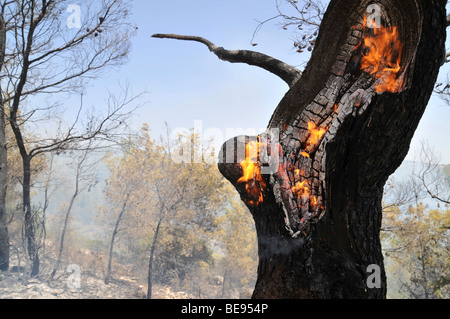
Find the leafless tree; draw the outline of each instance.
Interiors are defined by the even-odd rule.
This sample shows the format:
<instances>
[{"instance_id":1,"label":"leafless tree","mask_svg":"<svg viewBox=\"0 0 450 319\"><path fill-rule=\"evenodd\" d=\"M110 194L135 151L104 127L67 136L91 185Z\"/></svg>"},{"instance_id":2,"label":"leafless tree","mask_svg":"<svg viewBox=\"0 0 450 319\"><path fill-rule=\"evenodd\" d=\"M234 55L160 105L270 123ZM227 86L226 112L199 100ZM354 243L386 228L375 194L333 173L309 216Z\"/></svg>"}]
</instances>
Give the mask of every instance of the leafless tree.
<instances>
[{"instance_id":1,"label":"leafless tree","mask_svg":"<svg viewBox=\"0 0 450 319\"><path fill-rule=\"evenodd\" d=\"M129 2L126 0L82 1L80 5L73 7L71 1L63 0L17 0L5 1L0 3L1 14L5 19L6 39L6 47L4 69L2 80L3 107L8 109L8 121L13 131L23 164L23 208L25 219L25 233L29 258L34 262L31 273L35 277L39 272L39 260L35 238L35 229L31 211L30 189L31 177L31 162L35 157L47 152L64 150L73 148L80 142L96 138L110 139L107 132L113 127L118 127L121 109L109 109L107 115L97 116L91 115L83 131L78 129L80 112L72 125L68 126L66 132L49 140L42 141L32 149L27 148L27 138L25 134L26 123L51 109L50 106L25 108L26 104L39 94L52 94L79 91L88 80L98 76L109 67L117 66L125 62L130 45L129 40L135 30L128 22ZM67 11L70 7L75 8L73 18L79 23L69 23ZM38 105L34 99L33 105Z\"/></svg>"},{"instance_id":2,"label":"leafless tree","mask_svg":"<svg viewBox=\"0 0 450 319\"><path fill-rule=\"evenodd\" d=\"M50 275L50 280L53 280L61 264L64 248L65 240L73 207L76 200L83 192L92 188L97 183L98 179L95 170L97 161L89 161L89 155L93 152L92 145L93 140L89 140L88 144L75 161L74 189L68 205L65 209L64 218L58 252L57 258L53 269Z\"/></svg>"},{"instance_id":3,"label":"leafless tree","mask_svg":"<svg viewBox=\"0 0 450 319\"><path fill-rule=\"evenodd\" d=\"M450 205L450 182L449 177L444 173L443 166L437 153L427 142L422 142L421 146L420 155L421 165L418 171L414 173L415 177L418 178L426 192L431 198L443 204Z\"/></svg>"}]
</instances>

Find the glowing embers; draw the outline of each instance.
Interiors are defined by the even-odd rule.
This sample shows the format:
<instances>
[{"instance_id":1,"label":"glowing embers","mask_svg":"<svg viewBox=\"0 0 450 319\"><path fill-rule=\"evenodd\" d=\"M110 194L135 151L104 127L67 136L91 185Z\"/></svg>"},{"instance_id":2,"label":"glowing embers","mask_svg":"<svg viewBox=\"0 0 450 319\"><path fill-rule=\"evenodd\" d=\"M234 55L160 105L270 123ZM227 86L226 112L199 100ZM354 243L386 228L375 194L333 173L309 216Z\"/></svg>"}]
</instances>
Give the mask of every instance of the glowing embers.
<instances>
[{"instance_id":1,"label":"glowing embers","mask_svg":"<svg viewBox=\"0 0 450 319\"><path fill-rule=\"evenodd\" d=\"M403 46L399 38L398 28L394 26L389 28L381 26L368 29L357 49L361 49L362 58L361 59L361 70L373 75L379 82L375 88L375 92L384 92L388 91L393 93L397 93L402 89L404 81L400 76L402 53ZM366 15L363 24L363 28L366 28L368 23Z\"/></svg>"},{"instance_id":2,"label":"glowing embers","mask_svg":"<svg viewBox=\"0 0 450 319\"><path fill-rule=\"evenodd\" d=\"M305 196L309 197L309 196L311 193L308 182L306 180L302 182L299 182L291 189L294 194L298 197L302 197Z\"/></svg>"},{"instance_id":3,"label":"glowing embers","mask_svg":"<svg viewBox=\"0 0 450 319\"><path fill-rule=\"evenodd\" d=\"M303 211L303 208L308 208L304 206L309 202L309 209L314 210L319 208L322 210L326 209L323 206L319 205L319 200L316 195L312 195L313 191L311 187L311 181L305 178L305 172L300 169L295 170L295 180L300 180L291 189L296 199L298 204L298 208Z\"/></svg>"},{"instance_id":4,"label":"glowing embers","mask_svg":"<svg viewBox=\"0 0 450 319\"><path fill-rule=\"evenodd\" d=\"M236 182L241 183L245 183L247 199L245 201L248 205L257 206L261 204L264 200L263 196L263 192L266 186L264 179L262 178L260 166L258 163L258 159L260 151L260 148L266 145L255 141L250 141L246 146L246 150L245 161L242 161L240 164L243 170L243 176Z\"/></svg>"}]
</instances>

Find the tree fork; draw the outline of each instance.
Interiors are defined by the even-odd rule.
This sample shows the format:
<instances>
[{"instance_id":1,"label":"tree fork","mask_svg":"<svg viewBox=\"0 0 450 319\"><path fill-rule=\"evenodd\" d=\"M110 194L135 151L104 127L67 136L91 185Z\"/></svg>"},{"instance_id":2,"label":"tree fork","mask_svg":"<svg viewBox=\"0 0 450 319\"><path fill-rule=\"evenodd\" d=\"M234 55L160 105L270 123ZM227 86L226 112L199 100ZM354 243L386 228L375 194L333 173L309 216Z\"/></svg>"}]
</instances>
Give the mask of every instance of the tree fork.
<instances>
[{"instance_id":1,"label":"tree fork","mask_svg":"<svg viewBox=\"0 0 450 319\"><path fill-rule=\"evenodd\" d=\"M257 137L239 137L226 142L219 156L219 170L234 185L249 208L255 220L258 235L259 255L258 279L254 293L254 298L386 298L386 279L379 235L382 217L381 204L384 185L389 177L401 164L408 152L411 139L425 110L445 54L446 23L445 0L363 1L336 0L331 2L325 15L312 56L301 78L287 93L272 116L267 132ZM383 25L391 31L396 27L402 47L399 61L398 88L379 92L380 79L361 67L363 45L362 39L370 35L363 18L370 4L379 5ZM249 183L256 184L255 180L242 183L243 163L247 158L249 139L261 142L258 161L262 169L265 163L275 164L276 170L263 176L260 185L267 185L261 190L263 201L258 204L248 190ZM369 277L368 268L378 265L380 286L374 288L366 283ZM319 141L311 149L312 130L324 128ZM304 188L301 196L296 196L297 186L307 182L307 193Z\"/></svg>"}]
</instances>

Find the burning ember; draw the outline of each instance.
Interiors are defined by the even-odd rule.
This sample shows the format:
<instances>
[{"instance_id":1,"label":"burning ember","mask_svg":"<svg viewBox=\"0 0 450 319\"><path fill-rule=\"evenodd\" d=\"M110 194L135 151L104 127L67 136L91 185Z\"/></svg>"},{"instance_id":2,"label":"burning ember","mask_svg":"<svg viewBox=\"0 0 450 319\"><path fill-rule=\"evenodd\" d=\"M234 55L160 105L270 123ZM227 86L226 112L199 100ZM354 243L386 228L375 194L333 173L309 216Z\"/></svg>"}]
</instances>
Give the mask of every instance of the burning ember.
<instances>
[{"instance_id":1,"label":"burning ember","mask_svg":"<svg viewBox=\"0 0 450 319\"><path fill-rule=\"evenodd\" d=\"M267 186L265 181L262 177L259 159L261 148L269 146L258 141L250 141L246 146L245 160L240 163L243 172L242 176L237 182L241 184L245 184L245 193L244 200L247 205L258 206L264 201L264 190ZM320 205L319 200L313 193L313 185L311 180L305 177L305 171L300 168L294 168L290 161L286 163L279 162L278 172L286 182L287 188L291 189L299 208L303 208L302 217L308 209L318 209L319 207L324 211L324 207ZM309 134L304 144L300 154L306 158L310 158L312 153L315 152L318 146L329 129L318 125L313 122L308 122L308 129ZM287 171L293 171L295 174L295 182L288 177ZM290 153L289 157L294 161L296 156ZM280 145L276 146L280 148L280 154L284 153Z\"/></svg>"},{"instance_id":2,"label":"burning ember","mask_svg":"<svg viewBox=\"0 0 450 319\"><path fill-rule=\"evenodd\" d=\"M371 74L381 82L375 87L375 92L388 92L396 93L400 91L403 85L403 79L399 78L400 65L402 56L402 44L399 38L397 27L393 27L387 28L382 26L378 28L372 28L370 32L364 38L358 46L357 49L361 47L362 56L361 63L361 70ZM364 17L363 28L367 27L367 17Z\"/></svg>"},{"instance_id":3,"label":"burning ember","mask_svg":"<svg viewBox=\"0 0 450 319\"><path fill-rule=\"evenodd\" d=\"M308 125L308 129L310 133L310 136L307 142L309 148L310 146L314 147L322 138L327 132L327 129L325 128L317 127L317 125L313 122L309 122Z\"/></svg>"},{"instance_id":4,"label":"burning ember","mask_svg":"<svg viewBox=\"0 0 450 319\"><path fill-rule=\"evenodd\" d=\"M240 163L243 170L243 175L238 181L238 183L246 183L246 191L249 198L251 198L250 200L246 200L246 203L250 205L257 206L263 202L263 191L266 186L266 184L261 175L260 167L258 164L258 156L260 151L260 147L265 146L257 141L252 141L246 145L246 160Z\"/></svg>"},{"instance_id":5,"label":"burning ember","mask_svg":"<svg viewBox=\"0 0 450 319\"><path fill-rule=\"evenodd\" d=\"M318 200L316 196L311 196L310 200L310 204L312 207L316 207L318 204Z\"/></svg>"},{"instance_id":6,"label":"burning ember","mask_svg":"<svg viewBox=\"0 0 450 319\"><path fill-rule=\"evenodd\" d=\"M308 154L305 150L304 152L301 152L301 154L303 157L310 158L309 152Z\"/></svg>"},{"instance_id":7,"label":"burning ember","mask_svg":"<svg viewBox=\"0 0 450 319\"><path fill-rule=\"evenodd\" d=\"M300 196L309 196L311 192L308 184L306 180L298 183L291 189L294 194L299 197Z\"/></svg>"},{"instance_id":8,"label":"burning ember","mask_svg":"<svg viewBox=\"0 0 450 319\"><path fill-rule=\"evenodd\" d=\"M306 143L306 147L304 151L300 154L304 157L310 158L310 154L314 151L316 147L320 142L324 135L327 133L328 129L326 128L319 127L313 122L309 122L308 124L308 128L310 135Z\"/></svg>"}]
</instances>

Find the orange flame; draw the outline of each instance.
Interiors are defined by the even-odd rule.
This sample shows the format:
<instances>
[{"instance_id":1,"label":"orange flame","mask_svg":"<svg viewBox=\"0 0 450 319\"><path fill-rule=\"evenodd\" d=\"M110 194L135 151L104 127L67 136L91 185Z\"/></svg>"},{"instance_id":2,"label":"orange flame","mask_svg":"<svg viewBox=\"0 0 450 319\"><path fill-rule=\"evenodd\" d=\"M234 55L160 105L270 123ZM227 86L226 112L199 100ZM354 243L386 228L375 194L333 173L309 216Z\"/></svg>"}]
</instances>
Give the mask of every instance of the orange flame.
<instances>
[{"instance_id":1,"label":"orange flame","mask_svg":"<svg viewBox=\"0 0 450 319\"><path fill-rule=\"evenodd\" d=\"M318 200L316 196L312 196L310 199L310 202L312 207L316 207L318 204Z\"/></svg>"},{"instance_id":2,"label":"orange flame","mask_svg":"<svg viewBox=\"0 0 450 319\"><path fill-rule=\"evenodd\" d=\"M306 143L306 150L299 154L303 156L303 157L310 158L310 154L314 151L314 149L326 133L327 133L328 129L326 128L319 127L313 122L309 122L308 124L308 128L310 135Z\"/></svg>"},{"instance_id":3,"label":"orange flame","mask_svg":"<svg viewBox=\"0 0 450 319\"><path fill-rule=\"evenodd\" d=\"M310 189L308 185L306 179L305 181L297 183L291 190L297 196L305 196L306 194L308 197L310 193Z\"/></svg>"},{"instance_id":4,"label":"orange flame","mask_svg":"<svg viewBox=\"0 0 450 319\"><path fill-rule=\"evenodd\" d=\"M306 151L302 152L301 154L303 157L310 158L309 152L308 154Z\"/></svg>"},{"instance_id":5,"label":"orange flame","mask_svg":"<svg viewBox=\"0 0 450 319\"><path fill-rule=\"evenodd\" d=\"M246 200L247 203L251 205L256 206L263 202L263 191L266 186L266 184L261 175L260 167L258 164L258 158L260 147L264 145L256 141L252 141L246 145L246 160L240 163L243 170L243 175L237 182L246 184L246 189L247 193L252 200Z\"/></svg>"},{"instance_id":6,"label":"orange flame","mask_svg":"<svg viewBox=\"0 0 450 319\"><path fill-rule=\"evenodd\" d=\"M308 143L308 145L312 146L316 145L318 141L322 139L322 137L326 134L328 130L326 128L318 127L317 126L314 122L309 122L308 125L308 129L310 132L310 136L307 143Z\"/></svg>"},{"instance_id":7,"label":"orange flame","mask_svg":"<svg viewBox=\"0 0 450 319\"><path fill-rule=\"evenodd\" d=\"M363 56L361 60L361 69L365 72L372 74L377 79L382 81L375 87L375 92L384 92L388 91L394 93L398 93L403 85L404 80L398 78L399 72L401 68L400 66L402 55L402 44L400 40L397 27L393 27L387 28L382 26L379 28L373 28L373 35L369 35L365 37L360 45L363 44L362 51ZM363 26L367 27L367 17L364 17L364 22Z\"/></svg>"}]
</instances>

